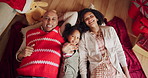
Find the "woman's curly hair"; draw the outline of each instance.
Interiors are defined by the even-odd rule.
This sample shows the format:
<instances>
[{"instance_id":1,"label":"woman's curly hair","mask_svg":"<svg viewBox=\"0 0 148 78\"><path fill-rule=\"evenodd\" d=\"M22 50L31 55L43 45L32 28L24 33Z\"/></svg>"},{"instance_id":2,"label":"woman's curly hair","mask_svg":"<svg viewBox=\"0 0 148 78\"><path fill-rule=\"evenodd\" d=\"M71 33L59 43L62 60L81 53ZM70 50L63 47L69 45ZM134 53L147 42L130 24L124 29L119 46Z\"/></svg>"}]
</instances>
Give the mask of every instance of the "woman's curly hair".
<instances>
[{"instance_id":1,"label":"woman's curly hair","mask_svg":"<svg viewBox=\"0 0 148 78\"><path fill-rule=\"evenodd\" d=\"M78 21L80 25L79 27L82 29L82 32L85 32L89 30L90 29L86 24L84 21L84 14L86 14L88 12L92 12L98 20L97 22L99 26L100 25L104 22L104 15L100 12L96 10L92 9L91 9L86 8L78 12L79 13L78 16L79 14L78 18L79 16Z\"/></svg>"}]
</instances>

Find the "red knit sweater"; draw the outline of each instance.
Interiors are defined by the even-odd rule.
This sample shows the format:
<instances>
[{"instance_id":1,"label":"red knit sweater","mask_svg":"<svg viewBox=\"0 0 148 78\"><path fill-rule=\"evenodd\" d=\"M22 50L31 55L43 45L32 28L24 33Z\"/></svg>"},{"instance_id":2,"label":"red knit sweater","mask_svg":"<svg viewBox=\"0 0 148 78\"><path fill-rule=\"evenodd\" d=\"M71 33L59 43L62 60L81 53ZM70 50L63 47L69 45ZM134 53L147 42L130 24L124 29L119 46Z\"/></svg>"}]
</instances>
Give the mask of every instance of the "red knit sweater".
<instances>
[{"instance_id":1,"label":"red knit sweater","mask_svg":"<svg viewBox=\"0 0 148 78\"><path fill-rule=\"evenodd\" d=\"M30 76L44 77L57 78L59 63L60 65L61 49L61 44L65 43L64 42L64 39L62 37L59 32L59 26L56 27L56 28L49 32L45 32L38 28L27 32L26 44L30 46L30 45L35 44L34 49L34 51L31 56L25 57L22 61L21 66L20 64L20 68L17 69L19 75Z\"/></svg>"}]
</instances>

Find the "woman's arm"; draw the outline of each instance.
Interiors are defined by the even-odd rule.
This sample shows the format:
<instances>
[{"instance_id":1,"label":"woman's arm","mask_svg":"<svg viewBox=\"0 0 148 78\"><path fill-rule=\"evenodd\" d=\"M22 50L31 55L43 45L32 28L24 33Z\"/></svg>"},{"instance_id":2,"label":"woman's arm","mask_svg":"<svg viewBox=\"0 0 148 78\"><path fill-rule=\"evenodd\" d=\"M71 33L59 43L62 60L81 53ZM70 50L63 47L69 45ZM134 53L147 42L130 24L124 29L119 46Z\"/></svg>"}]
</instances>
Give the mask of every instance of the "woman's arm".
<instances>
[{"instance_id":1,"label":"woman's arm","mask_svg":"<svg viewBox=\"0 0 148 78\"><path fill-rule=\"evenodd\" d=\"M112 35L112 39L114 43L114 49L116 52L120 63L122 67L127 66L126 59L122 46L118 37L114 28L112 26L111 28L111 32L110 32Z\"/></svg>"},{"instance_id":2,"label":"woman's arm","mask_svg":"<svg viewBox=\"0 0 148 78\"><path fill-rule=\"evenodd\" d=\"M84 36L82 36L82 38L79 43L79 47L80 61L80 65L79 66L80 70L81 78L87 78L87 52L84 39Z\"/></svg>"},{"instance_id":3,"label":"woman's arm","mask_svg":"<svg viewBox=\"0 0 148 78\"><path fill-rule=\"evenodd\" d=\"M127 66L126 59L122 46L118 37L114 28L112 28L113 39L114 41L115 47L114 45L115 50L117 53L119 60L120 63L124 71L124 72L127 77L128 78L130 78L129 72Z\"/></svg>"}]
</instances>

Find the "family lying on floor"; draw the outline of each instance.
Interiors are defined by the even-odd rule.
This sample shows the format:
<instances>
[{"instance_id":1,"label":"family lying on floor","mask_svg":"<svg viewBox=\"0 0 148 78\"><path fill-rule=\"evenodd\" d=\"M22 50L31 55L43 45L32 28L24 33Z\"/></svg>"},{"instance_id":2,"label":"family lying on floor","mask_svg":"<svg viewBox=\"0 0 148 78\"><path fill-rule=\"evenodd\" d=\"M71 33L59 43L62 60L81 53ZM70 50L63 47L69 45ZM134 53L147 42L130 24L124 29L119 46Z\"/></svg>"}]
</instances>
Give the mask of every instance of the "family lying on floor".
<instances>
[{"instance_id":1,"label":"family lying on floor","mask_svg":"<svg viewBox=\"0 0 148 78\"><path fill-rule=\"evenodd\" d=\"M126 58L119 39L114 28L110 26L102 26L104 23L104 17L102 13L94 9L90 9L86 8L78 12L66 12L62 17L58 18L57 12L54 10L47 11L43 16L40 25L35 27L29 27L31 26L26 27L27 31L24 35L24 39L22 44L16 55L17 60L21 62L20 66L17 70L18 74L19 74L18 78L77 78L78 74L78 72L80 72L81 78L130 78L129 72L127 67ZM58 21L64 21L64 23L60 26L58 26Z\"/></svg>"}]
</instances>

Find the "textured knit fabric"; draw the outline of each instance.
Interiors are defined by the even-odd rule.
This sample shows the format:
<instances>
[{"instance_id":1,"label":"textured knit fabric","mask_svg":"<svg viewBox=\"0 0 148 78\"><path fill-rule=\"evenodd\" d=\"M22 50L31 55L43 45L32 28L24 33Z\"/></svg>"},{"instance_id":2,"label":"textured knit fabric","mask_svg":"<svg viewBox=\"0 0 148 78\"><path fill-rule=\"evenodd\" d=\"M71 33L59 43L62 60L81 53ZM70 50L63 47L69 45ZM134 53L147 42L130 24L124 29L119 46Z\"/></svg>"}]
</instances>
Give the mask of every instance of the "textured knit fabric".
<instances>
[{"instance_id":1,"label":"textured knit fabric","mask_svg":"<svg viewBox=\"0 0 148 78\"><path fill-rule=\"evenodd\" d=\"M63 62L61 71L60 72L60 78L77 78L78 74L79 60L79 53L77 50L71 57L65 58Z\"/></svg>"},{"instance_id":2,"label":"textured knit fabric","mask_svg":"<svg viewBox=\"0 0 148 78\"><path fill-rule=\"evenodd\" d=\"M27 46L32 46L30 45L35 44L34 49L34 51L31 56L25 57L22 61L21 66L20 64L20 68L17 69L17 70L20 75L29 76L46 77L53 78L57 78L59 63L60 65L61 49L61 44L65 43L64 42L64 39L62 37L59 32L59 26L56 27L56 28L49 32L45 32L40 29L39 28L28 31L26 37L26 42Z\"/></svg>"}]
</instances>

